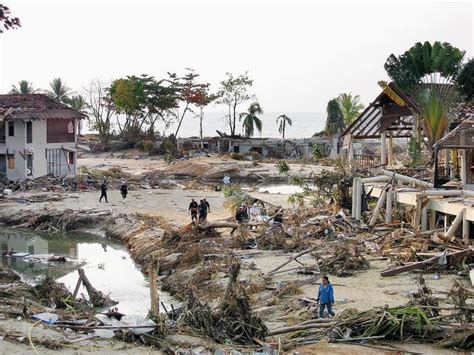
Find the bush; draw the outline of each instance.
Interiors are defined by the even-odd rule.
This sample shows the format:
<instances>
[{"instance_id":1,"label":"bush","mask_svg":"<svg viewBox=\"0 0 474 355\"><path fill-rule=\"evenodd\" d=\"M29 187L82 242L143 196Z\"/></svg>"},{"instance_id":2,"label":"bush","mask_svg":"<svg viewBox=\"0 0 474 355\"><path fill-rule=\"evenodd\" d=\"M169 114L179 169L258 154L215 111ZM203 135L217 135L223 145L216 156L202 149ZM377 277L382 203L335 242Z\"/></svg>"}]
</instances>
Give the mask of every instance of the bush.
<instances>
[{"instance_id":1,"label":"bush","mask_svg":"<svg viewBox=\"0 0 474 355\"><path fill-rule=\"evenodd\" d=\"M233 153L230 155L231 159L238 160L244 160L245 158L245 156L243 154L239 153Z\"/></svg>"},{"instance_id":2,"label":"bush","mask_svg":"<svg viewBox=\"0 0 474 355\"><path fill-rule=\"evenodd\" d=\"M252 160L262 160L263 158L262 154L260 154L260 153L256 151L252 151L250 154L252 158Z\"/></svg>"},{"instance_id":3,"label":"bush","mask_svg":"<svg viewBox=\"0 0 474 355\"><path fill-rule=\"evenodd\" d=\"M150 140L142 140L137 144L137 148L142 151L150 153L153 149L155 146L154 142Z\"/></svg>"}]
</instances>

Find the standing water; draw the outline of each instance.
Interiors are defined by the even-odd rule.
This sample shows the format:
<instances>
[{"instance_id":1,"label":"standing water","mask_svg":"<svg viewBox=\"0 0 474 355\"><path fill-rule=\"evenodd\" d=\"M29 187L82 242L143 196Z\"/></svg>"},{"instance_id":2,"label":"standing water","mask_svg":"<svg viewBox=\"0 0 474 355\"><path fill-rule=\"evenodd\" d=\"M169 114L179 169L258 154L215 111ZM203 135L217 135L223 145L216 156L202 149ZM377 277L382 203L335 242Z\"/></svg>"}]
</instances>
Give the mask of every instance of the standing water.
<instances>
[{"instance_id":1,"label":"standing water","mask_svg":"<svg viewBox=\"0 0 474 355\"><path fill-rule=\"evenodd\" d=\"M10 267L21 275L23 280L31 284L38 283L47 276L51 276L59 282L63 283L73 292L78 279L77 269L82 267L91 283L97 290L109 295L111 299L120 302L117 306L120 312L127 314L147 315L150 305L150 295L148 279L141 272L138 266L132 261L128 252L124 246L119 243L92 234L80 233L52 234L41 234L12 229L0 229L0 243L2 255L9 251L20 256L15 257L9 256L2 256L2 263ZM61 263L45 261L54 254L56 256L63 256L72 262ZM176 304L169 294L160 291L160 299L166 306L170 303ZM88 294L82 285L78 293Z\"/></svg>"}]
</instances>

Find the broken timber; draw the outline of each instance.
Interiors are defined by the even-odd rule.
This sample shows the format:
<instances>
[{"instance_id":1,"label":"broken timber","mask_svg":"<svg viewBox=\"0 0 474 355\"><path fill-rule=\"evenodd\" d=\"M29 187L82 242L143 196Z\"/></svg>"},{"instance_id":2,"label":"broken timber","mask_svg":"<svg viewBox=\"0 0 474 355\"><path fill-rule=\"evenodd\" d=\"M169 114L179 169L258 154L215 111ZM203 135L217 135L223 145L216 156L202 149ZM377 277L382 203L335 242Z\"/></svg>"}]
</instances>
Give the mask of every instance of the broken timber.
<instances>
[{"instance_id":1,"label":"broken timber","mask_svg":"<svg viewBox=\"0 0 474 355\"><path fill-rule=\"evenodd\" d=\"M438 255L423 261L411 263L409 264L394 268L385 270L381 272L381 276L384 277L393 276L405 272L418 269L423 269L428 266L437 262L444 254ZM473 249L469 248L451 253L447 253L446 256L452 258L453 260L469 256L473 254Z\"/></svg>"}]
</instances>

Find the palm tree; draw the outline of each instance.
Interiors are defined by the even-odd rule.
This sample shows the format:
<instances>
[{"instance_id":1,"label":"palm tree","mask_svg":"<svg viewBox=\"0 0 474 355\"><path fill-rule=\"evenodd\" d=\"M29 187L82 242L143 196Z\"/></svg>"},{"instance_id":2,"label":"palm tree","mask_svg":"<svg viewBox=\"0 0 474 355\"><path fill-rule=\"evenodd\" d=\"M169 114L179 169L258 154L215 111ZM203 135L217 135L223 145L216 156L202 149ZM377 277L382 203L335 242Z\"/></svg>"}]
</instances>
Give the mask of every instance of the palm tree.
<instances>
[{"instance_id":1,"label":"palm tree","mask_svg":"<svg viewBox=\"0 0 474 355\"><path fill-rule=\"evenodd\" d=\"M246 113L241 113L239 116L240 121L242 121L242 128L244 132L245 137L252 137L255 132L255 127L261 134L262 130L262 122L257 115L263 114L263 110L258 102L255 102L250 105Z\"/></svg>"},{"instance_id":2,"label":"palm tree","mask_svg":"<svg viewBox=\"0 0 474 355\"><path fill-rule=\"evenodd\" d=\"M399 88L409 95L421 111L422 123L428 138L428 148L432 151L434 143L444 136L452 118L456 117L456 111L459 107L460 95L454 84L462 68L462 62L465 52L460 50L448 43L434 42L433 45L429 42L417 43L403 54L398 56L390 55L384 66L389 76ZM390 88L386 83L380 82L386 93Z\"/></svg>"},{"instance_id":3,"label":"palm tree","mask_svg":"<svg viewBox=\"0 0 474 355\"><path fill-rule=\"evenodd\" d=\"M67 103L68 97L71 91L69 87L66 84L61 78L54 78L50 83L50 89L51 89L48 93L52 98L60 102Z\"/></svg>"},{"instance_id":4,"label":"palm tree","mask_svg":"<svg viewBox=\"0 0 474 355\"><path fill-rule=\"evenodd\" d=\"M287 115L283 114L283 115L278 116L276 120L277 124L279 123L279 133L282 133L282 138L285 139L286 125L292 126L292 120Z\"/></svg>"},{"instance_id":5,"label":"palm tree","mask_svg":"<svg viewBox=\"0 0 474 355\"><path fill-rule=\"evenodd\" d=\"M10 94L34 94L37 90L33 88L33 84L26 80L22 80L18 82L18 88L16 85L12 85L12 90L11 88Z\"/></svg>"},{"instance_id":6,"label":"palm tree","mask_svg":"<svg viewBox=\"0 0 474 355\"><path fill-rule=\"evenodd\" d=\"M352 96L352 93L344 93L340 94L337 100L343 115L345 124L348 125L354 121L360 114L365 107L360 101L360 96L358 95Z\"/></svg>"}]
</instances>

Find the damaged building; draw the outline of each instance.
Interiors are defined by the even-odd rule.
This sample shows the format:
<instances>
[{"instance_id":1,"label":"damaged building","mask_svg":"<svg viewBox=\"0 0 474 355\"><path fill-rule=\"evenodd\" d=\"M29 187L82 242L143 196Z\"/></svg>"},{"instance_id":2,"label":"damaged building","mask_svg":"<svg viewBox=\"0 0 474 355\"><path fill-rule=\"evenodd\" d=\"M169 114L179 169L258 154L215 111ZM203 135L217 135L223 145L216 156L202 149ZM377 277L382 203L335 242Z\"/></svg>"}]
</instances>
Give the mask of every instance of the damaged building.
<instances>
[{"instance_id":1,"label":"damaged building","mask_svg":"<svg viewBox=\"0 0 474 355\"><path fill-rule=\"evenodd\" d=\"M77 161L77 146L78 122L85 117L82 113L56 101L44 94L9 94L0 96L0 174L9 181L22 180L29 177L34 178L48 174L58 176L75 174Z\"/></svg>"}]
</instances>

